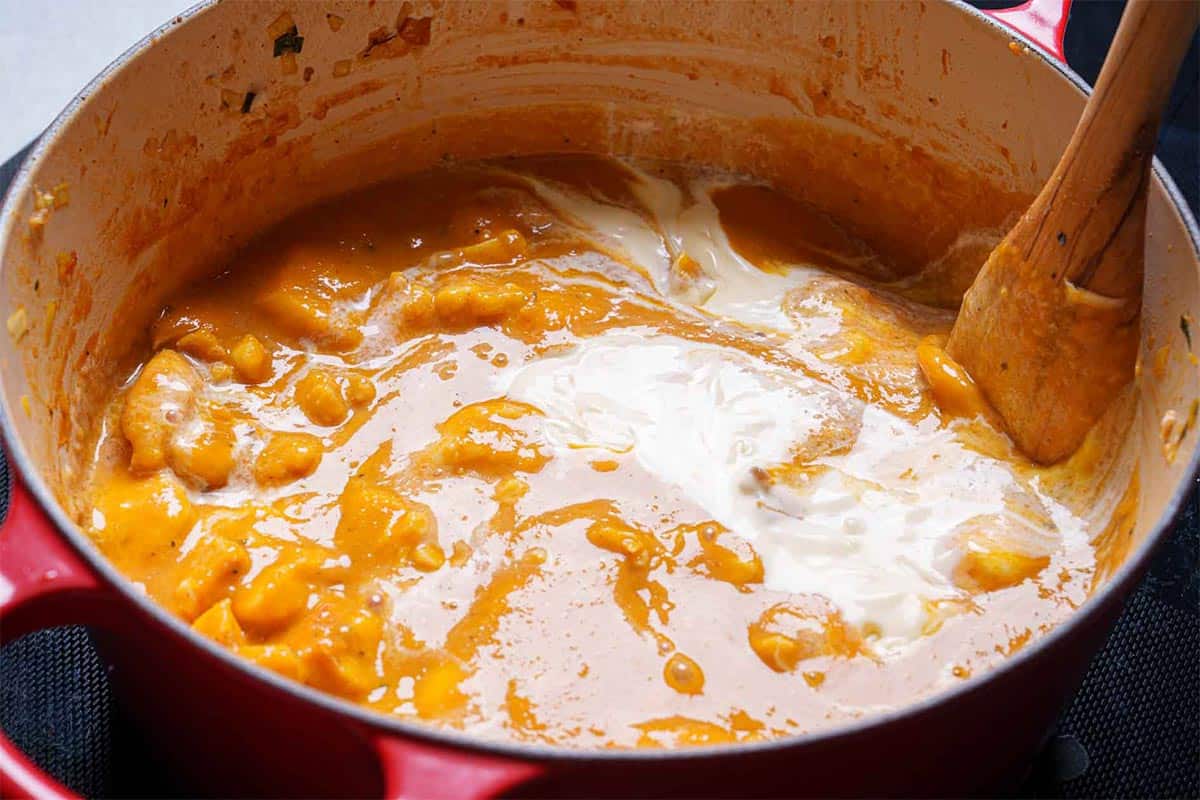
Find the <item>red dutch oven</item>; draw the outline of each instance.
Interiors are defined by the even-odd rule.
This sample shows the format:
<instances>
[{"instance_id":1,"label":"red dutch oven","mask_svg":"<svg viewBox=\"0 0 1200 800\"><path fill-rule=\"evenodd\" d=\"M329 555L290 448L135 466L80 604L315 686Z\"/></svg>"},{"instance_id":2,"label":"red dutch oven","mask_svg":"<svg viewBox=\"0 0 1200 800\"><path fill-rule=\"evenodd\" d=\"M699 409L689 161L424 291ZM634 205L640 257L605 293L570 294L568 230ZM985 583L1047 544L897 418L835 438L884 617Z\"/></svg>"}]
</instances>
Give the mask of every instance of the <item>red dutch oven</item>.
<instances>
[{"instance_id":1,"label":"red dutch oven","mask_svg":"<svg viewBox=\"0 0 1200 800\"><path fill-rule=\"evenodd\" d=\"M555 0L283 3L204 2L133 47L80 94L41 139L8 192L0 222L3 300L10 329L0 348L3 433L14 476L9 514L0 531L0 633L4 642L38 629L67 624L93 625L119 700L149 733L146 747L199 791L242 795L482 798L497 795L962 795L1012 779L1037 751L1179 510L1197 469L1196 434L1185 421L1200 384L1190 359L1190 321L1200 310L1197 228L1166 173L1157 167L1147 219L1144 354L1171 347L1164 367L1138 379L1140 413L1126 444L1138 460L1141 494L1132 547L1123 566L1065 623L998 667L924 701L837 728L767 743L664 751L587 751L487 741L400 721L297 685L236 658L151 603L105 561L73 522L91 399L116 368L95 354L127 349L145 320L126 321L124 298L162 296L268 225L305 204L447 159L570 150L705 160L769 177L793 162L844 182L846 197L886 189L888 176L811 148L839 137L880 166L915 156L950 164L998 187L996 208L961 209L965 221L1009 221L1050 172L1082 108L1087 86L1063 65L1062 38L1070 0L1033 0L1015 9L983 13L953 2L682 2ZM0 739L0 794L45 798L72 796ZM914 258L948 248L956 231L930 223L914 247ZM271 41L295 24L303 51L281 58ZM403 20L430 18L429 37L403 35ZM854 223L854 207L816 196Z\"/></svg>"}]
</instances>

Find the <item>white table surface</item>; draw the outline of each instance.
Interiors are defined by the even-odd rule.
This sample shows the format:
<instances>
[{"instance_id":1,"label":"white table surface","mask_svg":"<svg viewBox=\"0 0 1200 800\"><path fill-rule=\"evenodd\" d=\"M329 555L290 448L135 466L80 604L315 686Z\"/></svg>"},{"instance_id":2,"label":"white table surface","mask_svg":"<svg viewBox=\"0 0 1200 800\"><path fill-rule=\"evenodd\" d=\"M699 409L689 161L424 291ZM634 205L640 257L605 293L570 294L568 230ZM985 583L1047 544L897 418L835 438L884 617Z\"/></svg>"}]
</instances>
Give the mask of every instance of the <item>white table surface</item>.
<instances>
[{"instance_id":1,"label":"white table surface","mask_svg":"<svg viewBox=\"0 0 1200 800\"><path fill-rule=\"evenodd\" d=\"M190 0L0 0L0 110L0 163L37 137L86 83L125 50L161 24L194 3Z\"/></svg>"}]
</instances>

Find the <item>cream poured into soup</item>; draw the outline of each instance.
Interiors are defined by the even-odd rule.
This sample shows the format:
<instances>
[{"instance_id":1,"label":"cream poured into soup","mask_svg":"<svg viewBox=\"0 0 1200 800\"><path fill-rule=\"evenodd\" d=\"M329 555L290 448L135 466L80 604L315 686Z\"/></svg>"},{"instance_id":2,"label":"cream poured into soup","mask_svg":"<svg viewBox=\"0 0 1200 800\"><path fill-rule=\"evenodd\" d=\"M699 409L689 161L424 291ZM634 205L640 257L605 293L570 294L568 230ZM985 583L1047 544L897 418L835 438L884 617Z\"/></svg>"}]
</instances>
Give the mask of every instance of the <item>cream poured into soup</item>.
<instances>
[{"instance_id":1,"label":"cream poured into soup","mask_svg":"<svg viewBox=\"0 0 1200 800\"><path fill-rule=\"evenodd\" d=\"M754 181L673 165L550 157L449 167L312 208L264 235L220 273L177 296L156 320L141 366L115 391L98 440L85 528L125 574L199 631L270 670L383 711L493 737L585 747L670 746L754 740L807 731L903 704L969 677L1045 632L1086 598L1105 549L1115 497L1098 513L1088 486L1108 464L1093 444L1065 465L1039 469L1017 454L939 346L953 315L909 300L886 260L819 213Z\"/></svg>"}]
</instances>

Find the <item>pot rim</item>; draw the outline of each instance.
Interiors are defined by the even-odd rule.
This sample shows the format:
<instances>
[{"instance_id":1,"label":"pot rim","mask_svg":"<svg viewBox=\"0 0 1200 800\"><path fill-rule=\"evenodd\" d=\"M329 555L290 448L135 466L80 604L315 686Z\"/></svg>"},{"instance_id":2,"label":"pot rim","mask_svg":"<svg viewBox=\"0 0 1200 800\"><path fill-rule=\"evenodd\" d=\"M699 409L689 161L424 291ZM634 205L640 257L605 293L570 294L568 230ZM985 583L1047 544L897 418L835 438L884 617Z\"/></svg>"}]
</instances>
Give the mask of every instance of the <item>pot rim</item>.
<instances>
[{"instance_id":1,"label":"pot rim","mask_svg":"<svg viewBox=\"0 0 1200 800\"><path fill-rule=\"evenodd\" d=\"M914 717L976 691L1043 654L1092 619L1108 601L1121 597L1141 574L1175 522L1200 472L1200 437L1193 443L1184 479L1180 480L1151 530L1101 589L1047 634L1004 661L953 686L905 705L828 728L762 742L656 749L593 750L486 739L468 733L406 721L287 679L248 661L197 632L133 586L101 553L65 513L17 438L14 411L4 396L0 396L0 436L12 464L41 509L74 550L105 582L105 590L113 591L171 632L235 670L295 698L354 721L368 734L388 734L460 750L541 762L624 762L683 761L728 756L747 756L847 738ZM32 169L60 131L72 123L82 104L114 74L188 20L219 5L222 0L203 0L167 21L124 52L95 77L70 102L31 147L0 204L0 246L12 230L2 222L16 217L18 201L29 192ZM942 0L950 6L1010 38L1017 39L1085 96L1092 90L1079 75L1022 34L1016 32L961 0ZM1200 263L1200 228L1172 178L1156 156L1152 168L1188 232L1194 260Z\"/></svg>"}]
</instances>

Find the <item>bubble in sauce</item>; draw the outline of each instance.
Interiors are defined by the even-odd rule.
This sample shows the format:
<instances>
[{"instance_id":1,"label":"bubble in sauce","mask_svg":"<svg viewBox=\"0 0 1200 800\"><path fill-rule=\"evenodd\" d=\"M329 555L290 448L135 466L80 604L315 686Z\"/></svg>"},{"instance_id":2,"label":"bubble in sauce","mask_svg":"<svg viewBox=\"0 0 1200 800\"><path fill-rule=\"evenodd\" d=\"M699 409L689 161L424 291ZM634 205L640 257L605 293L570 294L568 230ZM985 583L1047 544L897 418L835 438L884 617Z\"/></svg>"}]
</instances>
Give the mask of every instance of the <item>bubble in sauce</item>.
<instances>
[{"instance_id":1,"label":"bubble in sauce","mask_svg":"<svg viewBox=\"0 0 1200 800\"><path fill-rule=\"evenodd\" d=\"M679 693L693 695L702 693L705 681L705 677L701 668L692 658L677 652L668 659L664 667L664 679L668 686Z\"/></svg>"}]
</instances>

